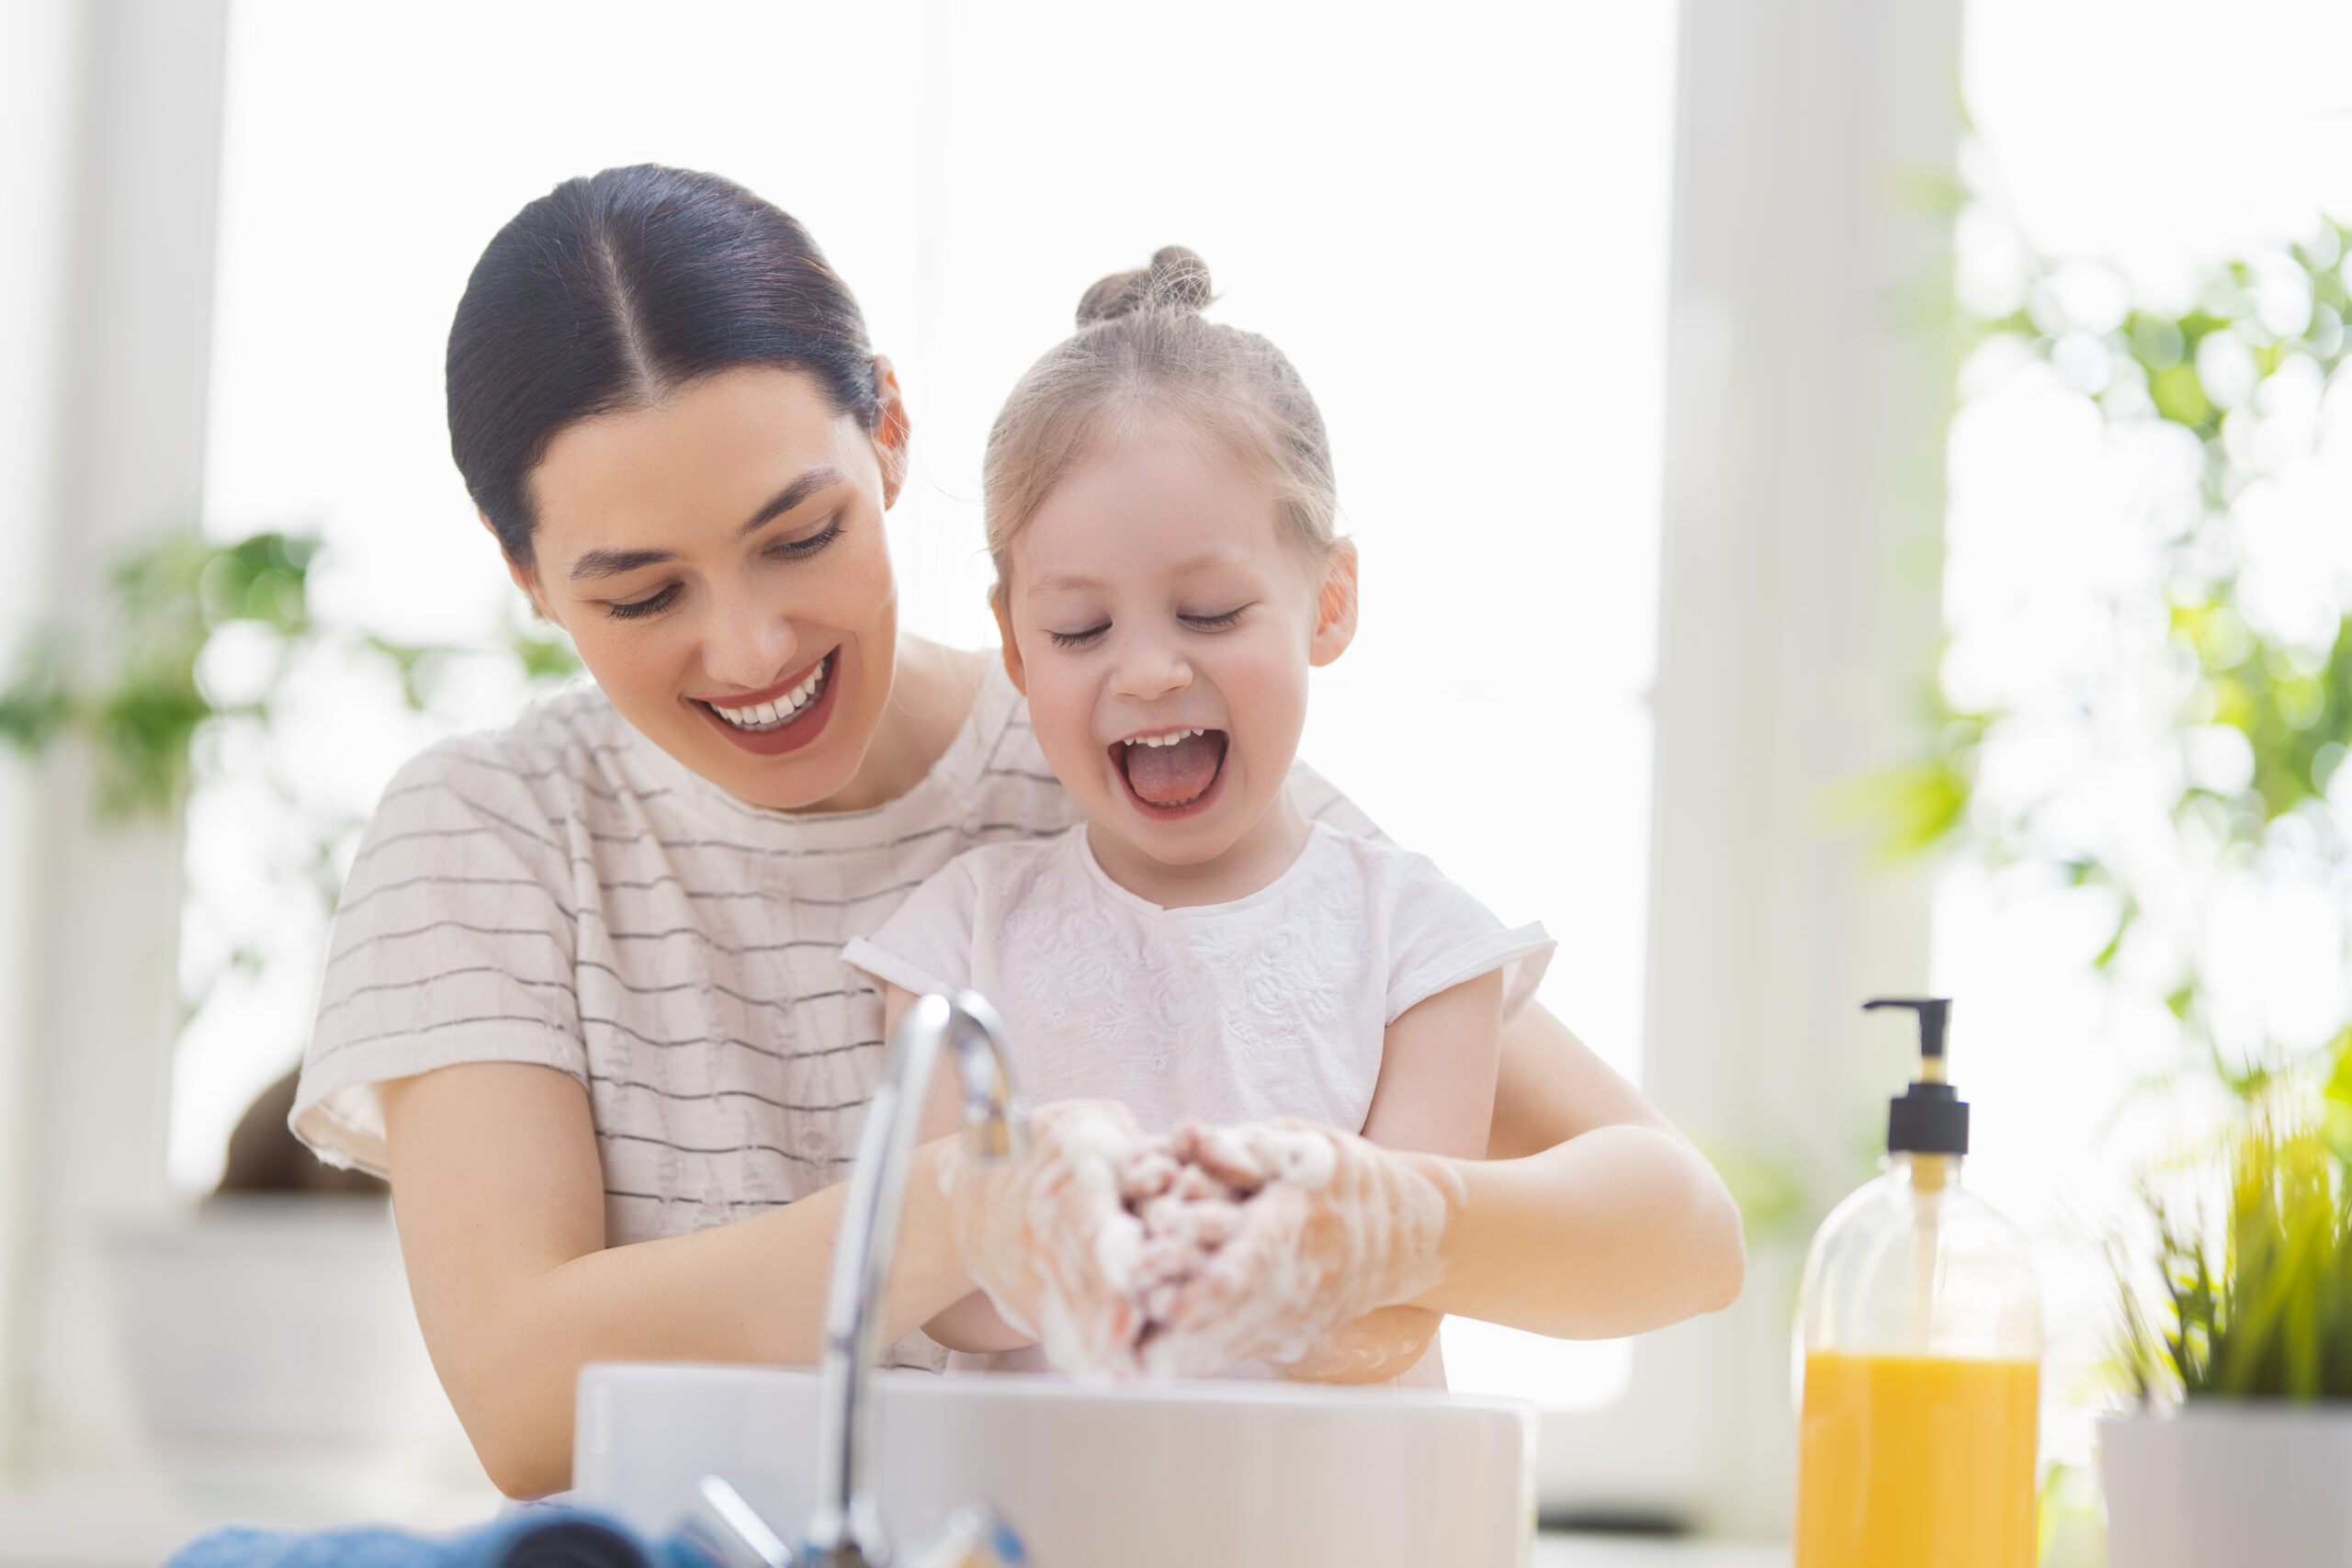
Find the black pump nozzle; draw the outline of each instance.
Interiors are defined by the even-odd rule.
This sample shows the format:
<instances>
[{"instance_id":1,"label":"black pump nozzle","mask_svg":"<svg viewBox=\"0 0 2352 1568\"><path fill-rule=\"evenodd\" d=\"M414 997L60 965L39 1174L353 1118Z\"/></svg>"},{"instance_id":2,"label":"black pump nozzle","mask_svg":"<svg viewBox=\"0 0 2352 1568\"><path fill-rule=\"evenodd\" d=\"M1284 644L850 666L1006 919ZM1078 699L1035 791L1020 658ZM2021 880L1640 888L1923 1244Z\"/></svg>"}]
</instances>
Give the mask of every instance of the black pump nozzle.
<instances>
[{"instance_id":1,"label":"black pump nozzle","mask_svg":"<svg viewBox=\"0 0 2352 1568\"><path fill-rule=\"evenodd\" d=\"M1949 998L1882 998L1864 1002L1864 1010L1902 1009L1913 1010L1917 1016L1921 1055L1926 1058L1941 1058L1945 1054L1945 1044L1951 1002Z\"/></svg>"},{"instance_id":2,"label":"black pump nozzle","mask_svg":"<svg viewBox=\"0 0 2352 1568\"><path fill-rule=\"evenodd\" d=\"M1951 1002L1948 998L1875 998L1864 1003L1865 1010L1894 1008L1914 1010L1917 1018L1922 1062L1921 1077L1890 1102L1888 1151L1963 1156L1968 1150L1969 1109L1945 1077L1945 1043Z\"/></svg>"}]
</instances>

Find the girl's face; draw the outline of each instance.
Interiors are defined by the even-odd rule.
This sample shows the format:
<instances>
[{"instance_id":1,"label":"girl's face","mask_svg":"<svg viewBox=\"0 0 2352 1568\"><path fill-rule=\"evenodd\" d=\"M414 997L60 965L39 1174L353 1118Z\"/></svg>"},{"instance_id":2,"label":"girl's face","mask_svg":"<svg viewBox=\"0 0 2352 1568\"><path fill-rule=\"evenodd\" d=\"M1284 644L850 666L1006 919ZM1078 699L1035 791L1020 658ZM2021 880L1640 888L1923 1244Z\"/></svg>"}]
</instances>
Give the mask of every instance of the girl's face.
<instances>
[{"instance_id":1,"label":"girl's face","mask_svg":"<svg viewBox=\"0 0 2352 1568\"><path fill-rule=\"evenodd\" d=\"M1344 543L1320 562L1284 539L1274 495L1255 474L1199 443L1147 432L1101 454L1059 484L1012 542L1007 599L999 608L1008 668L1028 696L1035 733L1050 765L1100 829L1132 853L1166 867L1204 867L1281 830L1276 811L1305 720L1309 668L1339 657L1354 630L1353 554Z\"/></svg>"},{"instance_id":2,"label":"girl's face","mask_svg":"<svg viewBox=\"0 0 2352 1568\"><path fill-rule=\"evenodd\" d=\"M861 773L890 693L895 665L896 596L882 526L902 471L909 426L888 361L876 361L886 410L876 434L832 409L812 378L767 367L729 369L676 389L653 408L597 416L561 430L532 478L538 521L531 566L512 568L542 613L570 633L584 664L622 715L673 757L744 801L774 808L855 808L870 805Z\"/></svg>"}]
</instances>

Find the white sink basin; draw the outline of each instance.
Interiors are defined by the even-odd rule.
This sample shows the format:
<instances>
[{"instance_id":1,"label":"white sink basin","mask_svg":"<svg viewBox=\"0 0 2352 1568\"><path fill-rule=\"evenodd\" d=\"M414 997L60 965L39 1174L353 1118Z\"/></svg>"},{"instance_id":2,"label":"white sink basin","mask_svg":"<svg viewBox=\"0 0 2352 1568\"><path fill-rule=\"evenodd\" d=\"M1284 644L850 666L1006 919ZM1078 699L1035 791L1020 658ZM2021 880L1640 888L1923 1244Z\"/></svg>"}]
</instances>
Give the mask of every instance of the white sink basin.
<instances>
[{"instance_id":1,"label":"white sink basin","mask_svg":"<svg viewBox=\"0 0 2352 1568\"><path fill-rule=\"evenodd\" d=\"M1272 1383L1203 1383L1103 1392L1032 1377L876 1374L877 1493L890 1539L910 1542L966 1502L989 1502L1022 1533L1035 1568L1523 1568L1533 1560L1535 1412L1519 1402L1406 1391L1311 1388ZM580 1385L573 1481L575 1496L650 1531L668 1528L690 1506L700 1476L722 1475L789 1540L797 1540L809 1513L819 1381L813 1371L609 1363L584 1369Z\"/></svg>"}]
</instances>

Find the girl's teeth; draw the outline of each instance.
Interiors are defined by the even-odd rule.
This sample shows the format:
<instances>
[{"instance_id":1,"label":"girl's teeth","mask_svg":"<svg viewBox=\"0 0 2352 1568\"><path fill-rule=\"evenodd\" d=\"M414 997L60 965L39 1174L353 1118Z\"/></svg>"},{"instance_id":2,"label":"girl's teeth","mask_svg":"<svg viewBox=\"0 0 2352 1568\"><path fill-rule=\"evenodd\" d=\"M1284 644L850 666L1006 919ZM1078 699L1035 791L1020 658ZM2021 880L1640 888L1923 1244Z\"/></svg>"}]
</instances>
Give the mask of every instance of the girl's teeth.
<instances>
[{"instance_id":1,"label":"girl's teeth","mask_svg":"<svg viewBox=\"0 0 2352 1568\"><path fill-rule=\"evenodd\" d=\"M1195 736L1204 735L1207 731L1203 728L1192 728L1163 736L1137 737L1129 738L1123 743L1131 747L1138 744L1153 748L1170 746Z\"/></svg>"}]
</instances>

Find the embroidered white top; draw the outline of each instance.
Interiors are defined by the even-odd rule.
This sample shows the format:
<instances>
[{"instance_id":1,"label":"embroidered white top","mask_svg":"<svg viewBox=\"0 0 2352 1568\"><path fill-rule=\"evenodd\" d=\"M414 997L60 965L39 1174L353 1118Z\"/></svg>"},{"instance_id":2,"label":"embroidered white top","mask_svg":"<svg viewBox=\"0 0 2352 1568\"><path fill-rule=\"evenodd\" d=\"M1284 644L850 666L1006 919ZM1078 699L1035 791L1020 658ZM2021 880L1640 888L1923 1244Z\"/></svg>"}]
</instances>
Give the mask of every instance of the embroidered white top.
<instances>
[{"instance_id":1,"label":"embroidered white top","mask_svg":"<svg viewBox=\"0 0 2352 1568\"><path fill-rule=\"evenodd\" d=\"M1385 1027L1420 1000L1497 968L1504 969L1506 1019L1530 998L1555 945L1537 923L1510 929L1422 856L1317 822L1295 863L1268 887L1233 903L1162 909L1115 884L1099 866L1082 824L1050 838L987 845L964 853L918 888L872 936L849 942L845 962L916 994L975 987L1003 1015L1023 1092L1033 1104L1081 1096L1124 1101L1147 1131L1163 1131L1187 1117L1227 1124L1294 1114L1351 1132L1363 1129L1378 1078Z\"/></svg>"}]
</instances>

